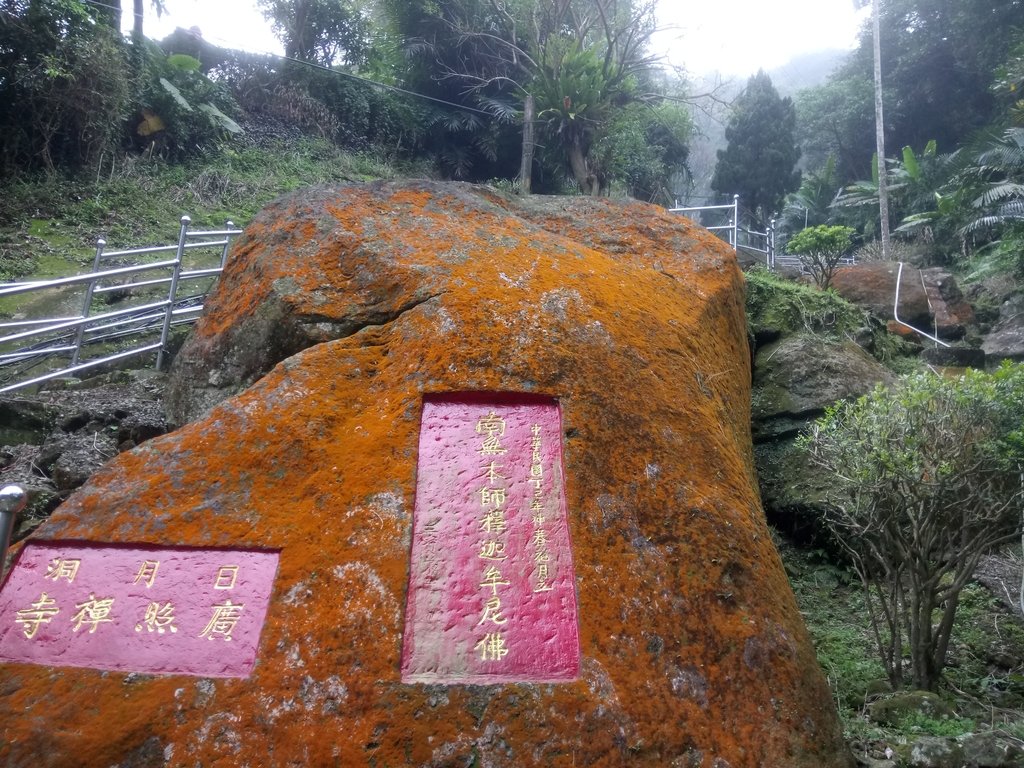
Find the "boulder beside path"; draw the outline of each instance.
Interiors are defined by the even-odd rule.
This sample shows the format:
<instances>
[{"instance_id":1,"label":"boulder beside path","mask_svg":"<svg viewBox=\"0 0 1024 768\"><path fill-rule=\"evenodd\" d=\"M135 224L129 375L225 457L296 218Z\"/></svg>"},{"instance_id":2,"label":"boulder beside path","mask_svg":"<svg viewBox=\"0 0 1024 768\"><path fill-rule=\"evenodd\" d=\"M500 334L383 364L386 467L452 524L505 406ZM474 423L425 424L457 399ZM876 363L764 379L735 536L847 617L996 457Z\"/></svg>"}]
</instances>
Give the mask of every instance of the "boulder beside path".
<instances>
[{"instance_id":1,"label":"boulder beside path","mask_svg":"<svg viewBox=\"0 0 1024 768\"><path fill-rule=\"evenodd\" d=\"M480 186L410 181L305 189L263 210L236 243L218 288L172 372L176 431L147 441L110 462L21 544L1 596L0 659L14 647L33 658L0 662L0 763L10 766L632 766L826 768L851 766L832 701L760 508L752 456L744 281L731 250L705 231L654 206L581 198L510 200Z\"/></svg>"}]
</instances>

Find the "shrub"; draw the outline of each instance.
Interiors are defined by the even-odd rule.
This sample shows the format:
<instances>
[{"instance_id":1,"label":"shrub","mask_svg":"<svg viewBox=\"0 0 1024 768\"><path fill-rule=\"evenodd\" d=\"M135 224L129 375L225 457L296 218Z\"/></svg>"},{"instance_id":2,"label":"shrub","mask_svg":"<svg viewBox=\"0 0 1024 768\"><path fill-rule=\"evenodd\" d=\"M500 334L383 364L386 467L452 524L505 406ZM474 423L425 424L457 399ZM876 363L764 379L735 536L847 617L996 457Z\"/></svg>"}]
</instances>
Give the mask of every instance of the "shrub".
<instances>
[{"instance_id":1,"label":"shrub","mask_svg":"<svg viewBox=\"0 0 1024 768\"><path fill-rule=\"evenodd\" d=\"M10 3L11 10L5 9L0 27L0 133L4 138L0 154L0 167L9 172L42 166L51 172L58 166L73 168L92 165L118 142L131 92L123 45L119 35L105 24L97 23L84 4L67 0L40 0L30 3Z\"/></svg>"},{"instance_id":2,"label":"shrub","mask_svg":"<svg viewBox=\"0 0 1024 768\"><path fill-rule=\"evenodd\" d=\"M792 237L787 244L787 251L798 256L803 266L809 271L818 287L823 290L828 288L834 273L841 259L850 248L853 229L845 226L818 225L804 229Z\"/></svg>"},{"instance_id":3,"label":"shrub","mask_svg":"<svg viewBox=\"0 0 1024 768\"><path fill-rule=\"evenodd\" d=\"M848 553L864 587L879 653L894 688L905 680L904 643L910 649L909 677L916 688L932 690L944 668L960 595L984 553L1020 535L1024 508L1024 430L1019 419L1024 410L1024 365L1006 363L992 375L971 370L956 380L925 373L906 378L900 387L889 390L882 387L855 402L837 404L800 440L812 460L833 478L825 524Z\"/></svg>"}]
</instances>

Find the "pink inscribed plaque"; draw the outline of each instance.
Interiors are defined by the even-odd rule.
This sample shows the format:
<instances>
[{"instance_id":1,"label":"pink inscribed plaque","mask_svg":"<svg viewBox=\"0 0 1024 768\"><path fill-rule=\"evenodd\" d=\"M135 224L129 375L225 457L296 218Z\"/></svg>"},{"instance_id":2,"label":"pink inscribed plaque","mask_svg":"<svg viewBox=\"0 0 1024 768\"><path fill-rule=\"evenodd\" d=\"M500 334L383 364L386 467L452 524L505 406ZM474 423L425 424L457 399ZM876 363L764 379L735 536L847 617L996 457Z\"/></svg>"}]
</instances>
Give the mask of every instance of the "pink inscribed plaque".
<instances>
[{"instance_id":1,"label":"pink inscribed plaque","mask_svg":"<svg viewBox=\"0 0 1024 768\"><path fill-rule=\"evenodd\" d=\"M253 667L278 563L279 552L102 545L79 542L42 541L25 544L0 594L0 660L55 666L77 666L107 670L223 677L248 677Z\"/></svg>"},{"instance_id":2,"label":"pink inscribed plaque","mask_svg":"<svg viewBox=\"0 0 1024 768\"><path fill-rule=\"evenodd\" d=\"M410 683L482 683L567 681L578 678L580 661L575 583L563 482L560 409L555 399L528 395L471 393L425 398L421 424L411 560L402 657L402 681Z\"/></svg>"}]
</instances>

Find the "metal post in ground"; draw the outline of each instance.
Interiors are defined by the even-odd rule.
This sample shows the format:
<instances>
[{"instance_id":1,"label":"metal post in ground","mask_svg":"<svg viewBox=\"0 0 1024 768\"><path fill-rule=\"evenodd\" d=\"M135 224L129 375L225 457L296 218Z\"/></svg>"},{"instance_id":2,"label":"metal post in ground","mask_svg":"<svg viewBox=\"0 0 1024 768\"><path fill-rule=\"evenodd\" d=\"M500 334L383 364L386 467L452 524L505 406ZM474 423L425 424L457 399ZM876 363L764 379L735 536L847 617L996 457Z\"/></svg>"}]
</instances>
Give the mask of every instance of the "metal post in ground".
<instances>
[{"instance_id":1,"label":"metal post in ground","mask_svg":"<svg viewBox=\"0 0 1024 768\"><path fill-rule=\"evenodd\" d=\"M225 265L232 240L232 234L225 235L225 243L221 255L220 267L223 269ZM233 221L229 220L225 223L228 230L234 230L235 228Z\"/></svg>"},{"instance_id":2,"label":"metal post in ground","mask_svg":"<svg viewBox=\"0 0 1024 768\"><path fill-rule=\"evenodd\" d=\"M81 314L83 320L87 318L91 310L91 306L93 294L96 284L96 279L89 282L86 288ZM84 338L85 326L84 322L78 329L76 336L75 349L72 358L72 366L77 365L79 362ZM99 272L99 268L106 242L103 238L98 238L97 241L92 272L95 273Z\"/></svg>"},{"instance_id":3,"label":"metal post in ground","mask_svg":"<svg viewBox=\"0 0 1024 768\"><path fill-rule=\"evenodd\" d=\"M2 583L5 567L6 555L11 539L17 514L25 507L27 500L27 494L20 486L10 485L0 489L0 583Z\"/></svg>"},{"instance_id":4,"label":"metal post in ground","mask_svg":"<svg viewBox=\"0 0 1024 768\"><path fill-rule=\"evenodd\" d=\"M191 220L189 216L181 216L178 242L166 307L161 333L160 344L156 364L156 370L162 370L164 358L166 353L177 290L183 259L188 228Z\"/></svg>"},{"instance_id":5,"label":"metal post in ground","mask_svg":"<svg viewBox=\"0 0 1024 768\"><path fill-rule=\"evenodd\" d=\"M734 252L738 251L738 232L739 210L738 206L739 196L737 193L734 197L732 219L732 244L734 248Z\"/></svg>"}]
</instances>

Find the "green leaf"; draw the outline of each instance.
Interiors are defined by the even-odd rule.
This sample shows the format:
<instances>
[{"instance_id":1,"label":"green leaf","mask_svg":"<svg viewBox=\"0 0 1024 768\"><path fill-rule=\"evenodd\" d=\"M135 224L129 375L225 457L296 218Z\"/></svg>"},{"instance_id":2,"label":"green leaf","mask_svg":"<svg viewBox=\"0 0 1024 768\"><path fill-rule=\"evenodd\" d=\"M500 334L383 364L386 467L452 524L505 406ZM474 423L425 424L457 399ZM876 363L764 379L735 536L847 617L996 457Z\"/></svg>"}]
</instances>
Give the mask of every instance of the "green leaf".
<instances>
[{"instance_id":1,"label":"green leaf","mask_svg":"<svg viewBox=\"0 0 1024 768\"><path fill-rule=\"evenodd\" d=\"M181 93L180 90L166 79L162 77L159 80L162 86L174 99L182 108L189 112L193 111L191 106Z\"/></svg>"},{"instance_id":2,"label":"green leaf","mask_svg":"<svg viewBox=\"0 0 1024 768\"><path fill-rule=\"evenodd\" d=\"M911 179L917 181L920 177L920 167L913 149L909 146L905 146L902 151L904 168Z\"/></svg>"},{"instance_id":3,"label":"green leaf","mask_svg":"<svg viewBox=\"0 0 1024 768\"><path fill-rule=\"evenodd\" d=\"M199 109L207 114L217 123L228 132L237 135L245 132L238 124L212 104L208 103L199 104Z\"/></svg>"},{"instance_id":4,"label":"green leaf","mask_svg":"<svg viewBox=\"0 0 1024 768\"><path fill-rule=\"evenodd\" d=\"M196 58L186 54L172 54L167 57L167 64L173 69L181 71L191 71L195 72L200 70L201 62Z\"/></svg>"}]
</instances>

